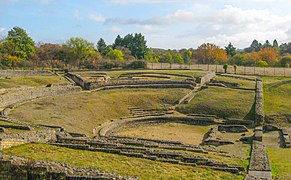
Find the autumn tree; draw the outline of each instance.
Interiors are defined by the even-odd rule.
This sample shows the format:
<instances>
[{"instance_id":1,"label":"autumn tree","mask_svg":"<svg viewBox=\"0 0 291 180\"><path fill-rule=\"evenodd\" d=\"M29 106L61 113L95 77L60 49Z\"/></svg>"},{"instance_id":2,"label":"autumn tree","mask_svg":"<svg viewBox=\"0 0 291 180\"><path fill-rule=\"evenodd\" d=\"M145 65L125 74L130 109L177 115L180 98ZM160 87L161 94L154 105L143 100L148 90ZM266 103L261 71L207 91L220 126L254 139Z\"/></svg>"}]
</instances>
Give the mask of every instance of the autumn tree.
<instances>
[{"instance_id":1,"label":"autumn tree","mask_svg":"<svg viewBox=\"0 0 291 180\"><path fill-rule=\"evenodd\" d=\"M227 60L227 56L226 51L222 49L214 44L209 43L205 43L198 47L195 53L195 57L197 58L199 63L208 64L208 63L210 64L215 62L222 63L226 61Z\"/></svg>"}]
</instances>

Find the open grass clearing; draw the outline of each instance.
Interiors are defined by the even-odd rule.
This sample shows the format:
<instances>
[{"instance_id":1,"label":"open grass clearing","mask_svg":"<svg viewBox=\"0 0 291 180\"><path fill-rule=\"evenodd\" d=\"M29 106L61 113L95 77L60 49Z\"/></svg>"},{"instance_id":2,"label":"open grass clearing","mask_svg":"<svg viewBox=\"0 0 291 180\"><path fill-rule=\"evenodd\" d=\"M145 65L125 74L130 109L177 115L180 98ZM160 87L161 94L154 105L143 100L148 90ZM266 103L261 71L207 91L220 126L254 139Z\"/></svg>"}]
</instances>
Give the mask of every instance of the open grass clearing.
<instances>
[{"instance_id":1,"label":"open grass clearing","mask_svg":"<svg viewBox=\"0 0 291 180\"><path fill-rule=\"evenodd\" d=\"M204 134L212 127L210 126L199 126L189 125L177 123L166 123L164 124L157 124L141 126L134 128L126 129L122 131L117 133L117 135L127 136L134 137L140 137L152 139L169 140L174 141L178 141L182 142L186 144L198 145L202 142Z\"/></svg>"},{"instance_id":2,"label":"open grass clearing","mask_svg":"<svg viewBox=\"0 0 291 180\"><path fill-rule=\"evenodd\" d=\"M291 150L290 148L286 149L280 148L267 148L266 150L268 154L270 160L273 178L276 179L291 179Z\"/></svg>"},{"instance_id":3,"label":"open grass clearing","mask_svg":"<svg viewBox=\"0 0 291 180\"><path fill-rule=\"evenodd\" d=\"M92 135L92 130L97 127L102 123L109 120L129 116L130 112L128 108L131 107L137 107L143 109L155 109L160 110L165 109L165 107L173 105L177 100L186 94L190 90L177 88L178 89L118 89L81 93L70 95L38 99L24 104L16 108L11 111L11 116L16 119L22 121L34 124L41 124L62 126L68 131L84 133L88 135Z\"/></svg>"},{"instance_id":4,"label":"open grass clearing","mask_svg":"<svg viewBox=\"0 0 291 180\"><path fill-rule=\"evenodd\" d=\"M27 157L28 159L43 160L53 161L60 162L66 162L73 166L92 167L98 168L102 171L107 172L114 172L120 175L127 176L139 176L140 179L194 179L243 179L243 175L235 175L230 173L203 168L187 166L175 164L159 162L149 160L140 158L128 157L120 155L106 153L100 152L93 152L89 151L77 150L66 148L43 144L28 144L14 147L4 150L4 153L10 155L14 155Z\"/></svg>"},{"instance_id":5,"label":"open grass clearing","mask_svg":"<svg viewBox=\"0 0 291 180\"><path fill-rule=\"evenodd\" d=\"M241 84L240 85L240 87L243 88L255 88L255 81L251 81L239 79L232 78L228 77L217 76L216 75L215 80L224 81L235 83Z\"/></svg>"},{"instance_id":6,"label":"open grass clearing","mask_svg":"<svg viewBox=\"0 0 291 180\"><path fill-rule=\"evenodd\" d=\"M209 87L209 88L199 91L192 100L189 104L180 105L177 107L177 111L188 114L199 114L216 115L222 118L233 118L250 120L254 119L254 106L253 108L255 92L250 91L234 89L219 87Z\"/></svg>"},{"instance_id":7,"label":"open grass clearing","mask_svg":"<svg viewBox=\"0 0 291 180\"><path fill-rule=\"evenodd\" d=\"M0 81L0 88L14 88L25 87L44 86L54 83L67 82L67 81L64 77L56 76L13 76L8 79L6 78L1 78Z\"/></svg>"}]
</instances>

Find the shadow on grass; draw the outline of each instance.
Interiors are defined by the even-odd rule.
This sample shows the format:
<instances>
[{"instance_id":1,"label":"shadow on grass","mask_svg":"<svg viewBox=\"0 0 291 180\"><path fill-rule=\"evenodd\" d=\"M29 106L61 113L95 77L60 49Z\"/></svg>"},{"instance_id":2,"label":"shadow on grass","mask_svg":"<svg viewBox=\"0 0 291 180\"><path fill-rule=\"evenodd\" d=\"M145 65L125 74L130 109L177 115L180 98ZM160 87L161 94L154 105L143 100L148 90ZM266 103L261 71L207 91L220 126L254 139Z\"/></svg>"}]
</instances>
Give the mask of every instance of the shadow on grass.
<instances>
[{"instance_id":1,"label":"shadow on grass","mask_svg":"<svg viewBox=\"0 0 291 180\"><path fill-rule=\"evenodd\" d=\"M255 100L250 110L245 116L243 119L246 120L255 120Z\"/></svg>"}]
</instances>

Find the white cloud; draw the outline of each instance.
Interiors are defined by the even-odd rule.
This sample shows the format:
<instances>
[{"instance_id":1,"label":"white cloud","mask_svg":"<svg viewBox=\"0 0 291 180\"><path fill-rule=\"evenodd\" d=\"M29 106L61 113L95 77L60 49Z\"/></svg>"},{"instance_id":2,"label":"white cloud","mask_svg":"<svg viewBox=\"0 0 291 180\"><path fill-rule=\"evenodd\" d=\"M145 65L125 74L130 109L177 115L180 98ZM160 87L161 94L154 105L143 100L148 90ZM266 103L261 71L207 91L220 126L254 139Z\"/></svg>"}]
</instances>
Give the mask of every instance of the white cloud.
<instances>
[{"instance_id":1,"label":"white cloud","mask_svg":"<svg viewBox=\"0 0 291 180\"><path fill-rule=\"evenodd\" d=\"M80 13L81 12L77 9L76 11L75 9L74 15L75 19L80 20L82 19Z\"/></svg>"},{"instance_id":2,"label":"white cloud","mask_svg":"<svg viewBox=\"0 0 291 180\"><path fill-rule=\"evenodd\" d=\"M119 27L113 27L108 30L115 33L119 33L123 31L123 29Z\"/></svg>"},{"instance_id":3,"label":"white cloud","mask_svg":"<svg viewBox=\"0 0 291 180\"><path fill-rule=\"evenodd\" d=\"M88 17L92 20L98 22L105 22L106 20L106 19L103 15L99 14L98 15L92 14Z\"/></svg>"},{"instance_id":4,"label":"white cloud","mask_svg":"<svg viewBox=\"0 0 291 180\"><path fill-rule=\"evenodd\" d=\"M5 30L5 28L0 27L0 33L3 33Z\"/></svg>"}]
</instances>

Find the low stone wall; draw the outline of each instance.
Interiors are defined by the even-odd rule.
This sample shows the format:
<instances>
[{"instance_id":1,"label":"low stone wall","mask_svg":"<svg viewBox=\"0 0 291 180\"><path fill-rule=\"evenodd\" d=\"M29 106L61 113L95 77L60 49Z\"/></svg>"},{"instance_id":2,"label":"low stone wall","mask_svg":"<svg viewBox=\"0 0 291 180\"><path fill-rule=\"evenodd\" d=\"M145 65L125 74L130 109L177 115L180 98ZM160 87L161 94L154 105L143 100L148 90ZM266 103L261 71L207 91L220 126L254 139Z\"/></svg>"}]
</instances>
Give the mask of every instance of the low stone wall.
<instances>
[{"instance_id":1,"label":"low stone wall","mask_svg":"<svg viewBox=\"0 0 291 180\"><path fill-rule=\"evenodd\" d=\"M65 179L69 180L82 179L102 179L106 180L113 179L137 179L139 178L128 177L128 178L117 175L113 173L105 173L93 168L89 168L73 167L65 163L59 163L43 161L28 160L23 158L18 157L6 156L2 156L0 159L0 179L11 180L15 180L15 179L19 180L42 179Z\"/></svg>"},{"instance_id":2,"label":"low stone wall","mask_svg":"<svg viewBox=\"0 0 291 180\"><path fill-rule=\"evenodd\" d=\"M256 84L255 101L255 124L258 125L262 125L264 122L264 118L265 118L264 114L263 105L263 83L261 78L259 77L257 77L256 80Z\"/></svg>"},{"instance_id":3,"label":"low stone wall","mask_svg":"<svg viewBox=\"0 0 291 180\"><path fill-rule=\"evenodd\" d=\"M83 89L90 90L90 83L88 82L79 75L77 74L70 73L66 73L65 76L71 79L78 85L82 87Z\"/></svg>"},{"instance_id":4,"label":"low stone wall","mask_svg":"<svg viewBox=\"0 0 291 180\"><path fill-rule=\"evenodd\" d=\"M102 87L116 86L129 85L149 85L153 84L160 85L190 85L194 87L197 85L194 82L190 81L183 81L165 80L152 81L148 80L137 80L129 79L127 80L113 80L105 82L91 82L90 84L90 88L88 89L94 89Z\"/></svg>"},{"instance_id":5,"label":"low stone wall","mask_svg":"<svg viewBox=\"0 0 291 180\"><path fill-rule=\"evenodd\" d=\"M245 179L249 180L250 179L272 179L272 174L270 164L270 162L264 146L261 142L254 140L253 142L251 155L249 167L248 174Z\"/></svg>"},{"instance_id":6,"label":"low stone wall","mask_svg":"<svg viewBox=\"0 0 291 180\"><path fill-rule=\"evenodd\" d=\"M226 119L228 120L223 120L223 124L228 125L243 125L249 128L251 128L255 126L254 121L249 120L233 119Z\"/></svg>"},{"instance_id":7,"label":"low stone wall","mask_svg":"<svg viewBox=\"0 0 291 180\"><path fill-rule=\"evenodd\" d=\"M42 97L53 96L65 94L71 94L76 93L81 91L81 88L77 86L55 86L51 87L39 87L21 88L17 88L2 90L1 94L0 95L0 106L7 106L13 104L18 103L37 98Z\"/></svg>"},{"instance_id":8,"label":"low stone wall","mask_svg":"<svg viewBox=\"0 0 291 180\"><path fill-rule=\"evenodd\" d=\"M0 72L0 76L31 76L48 75L53 75L53 73L49 71L45 70L1 70Z\"/></svg>"},{"instance_id":9,"label":"low stone wall","mask_svg":"<svg viewBox=\"0 0 291 180\"><path fill-rule=\"evenodd\" d=\"M211 128L205 135L203 139L203 140L202 144L204 145L208 145L219 146L229 144L234 144L234 143L230 141L220 140L216 139L216 134L218 130L218 127L213 127L215 128Z\"/></svg>"},{"instance_id":10,"label":"low stone wall","mask_svg":"<svg viewBox=\"0 0 291 180\"><path fill-rule=\"evenodd\" d=\"M0 134L0 139L2 139L4 141L10 141L11 139L16 140L22 140L26 142L36 142L40 143L55 142L57 138L57 130L55 129L45 129L43 130L37 130L22 132L10 134Z\"/></svg>"},{"instance_id":11,"label":"low stone wall","mask_svg":"<svg viewBox=\"0 0 291 180\"><path fill-rule=\"evenodd\" d=\"M218 131L231 132L235 133L248 132L248 129L243 125L218 125Z\"/></svg>"},{"instance_id":12,"label":"low stone wall","mask_svg":"<svg viewBox=\"0 0 291 180\"><path fill-rule=\"evenodd\" d=\"M124 129L125 128L133 127L141 125L157 123L167 123L171 122L187 124L193 125L206 124L215 124L215 119L211 117L204 117L178 116L167 115L163 116L158 116L134 118L125 119L118 121L113 122L110 124L105 126L100 129L99 134L101 136L108 136L120 131Z\"/></svg>"},{"instance_id":13,"label":"low stone wall","mask_svg":"<svg viewBox=\"0 0 291 180\"><path fill-rule=\"evenodd\" d=\"M165 76L160 76L164 78L164 77L171 76L184 77L189 78L193 78L193 76L186 75L180 74L169 73L153 72L134 72L130 73L125 73L120 75L119 77L128 77L133 76L148 75L152 74L155 75L163 75Z\"/></svg>"},{"instance_id":14,"label":"low stone wall","mask_svg":"<svg viewBox=\"0 0 291 180\"><path fill-rule=\"evenodd\" d=\"M227 74L219 74L218 76L226 77L231 78L243 80L252 81L257 81L253 78L250 78L242 76Z\"/></svg>"},{"instance_id":15,"label":"low stone wall","mask_svg":"<svg viewBox=\"0 0 291 180\"><path fill-rule=\"evenodd\" d=\"M196 82L201 84L202 85L206 83L211 81L211 80L215 78L216 75L215 72L206 72L208 73L204 74L196 79Z\"/></svg>"},{"instance_id":16,"label":"low stone wall","mask_svg":"<svg viewBox=\"0 0 291 180\"><path fill-rule=\"evenodd\" d=\"M217 83L225 85L226 87L233 88L239 88L240 86L240 84L238 83L231 82L219 80L212 80L211 83Z\"/></svg>"}]
</instances>

